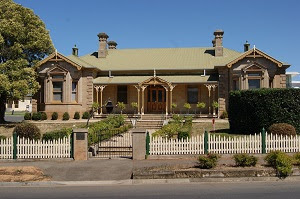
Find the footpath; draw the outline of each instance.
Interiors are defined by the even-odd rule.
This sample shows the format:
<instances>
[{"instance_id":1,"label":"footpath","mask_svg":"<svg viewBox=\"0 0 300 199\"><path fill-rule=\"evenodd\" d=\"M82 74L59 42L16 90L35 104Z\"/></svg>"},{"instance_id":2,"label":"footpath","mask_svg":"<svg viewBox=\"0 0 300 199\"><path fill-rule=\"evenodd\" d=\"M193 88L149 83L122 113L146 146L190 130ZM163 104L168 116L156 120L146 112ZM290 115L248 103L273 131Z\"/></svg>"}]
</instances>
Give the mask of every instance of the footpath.
<instances>
[{"instance_id":1,"label":"footpath","mask_svg":"<svg viewBox=\"0 0 300 199\"><path fill-rule=\"evenodd\" d=\"M37 186L44 185L78 185L123 184L154 183L180 183L203 182L245 181L278 181L283 179L276 178L276 173L273 168L261 166L263 163L263 156L259 154L259 161L257 167L244 168L234 167L233 162L230 156L223 155L215 169L209 170L204 170L197 168L197 161L196 157L191 157L187 159L152 159L142 160L120 159L101 159L93 158L86 161L75 161L71 159L34 160L28 161L20 160L0 161L0 175L4 175L8 173L1 173L1 168L16 168L15 173L22 174L22 168L39 168L45 177L42 181L37 178L36 182L26 182L26 178L17 180L19 182L0 182L0 186L18 186L33 185ZM283 180L291 181L300 181L300 172L298 168L293 168L293 175Z\"/></svg>"}]
</instances>

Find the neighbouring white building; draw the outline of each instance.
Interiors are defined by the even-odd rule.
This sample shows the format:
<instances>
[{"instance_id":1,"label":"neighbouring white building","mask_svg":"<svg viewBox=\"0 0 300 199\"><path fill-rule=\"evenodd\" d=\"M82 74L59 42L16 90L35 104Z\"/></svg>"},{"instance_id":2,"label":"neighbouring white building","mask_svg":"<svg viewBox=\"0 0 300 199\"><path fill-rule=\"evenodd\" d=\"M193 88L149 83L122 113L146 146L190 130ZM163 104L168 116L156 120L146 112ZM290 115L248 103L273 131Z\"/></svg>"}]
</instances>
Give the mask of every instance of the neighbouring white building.
<instances>
[{"instance_id":1,"label":"neighbouring white building","mask_svg":"<svg viewBox=\"0 0 300 199\"><path fill-rule=\"evenodd\" d=\"M6 111L25 111L32 112L32 98L31 96L27 96L22 100L8 100L6 104Z\"/></svg>"},{"instance_id":2,"label":"neighbouring white building","mask_svg":"<svg viewBox=\"0 0 300 199\"><path fill-rule=\"evenodd\" d=\"M300 73L298 72L286 72L286 78L287 88L300 88L300 81L294 81L296 80L292 80L299 75L300 75Z\"/></svg>"}]
</instances>

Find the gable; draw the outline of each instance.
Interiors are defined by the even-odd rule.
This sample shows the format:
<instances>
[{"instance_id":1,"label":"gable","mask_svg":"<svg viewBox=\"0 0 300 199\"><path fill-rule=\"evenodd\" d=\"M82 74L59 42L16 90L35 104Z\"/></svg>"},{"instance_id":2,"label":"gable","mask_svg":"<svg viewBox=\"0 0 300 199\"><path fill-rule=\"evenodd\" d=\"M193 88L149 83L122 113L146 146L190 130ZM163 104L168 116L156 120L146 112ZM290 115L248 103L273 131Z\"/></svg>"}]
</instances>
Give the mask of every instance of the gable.
<instances>
[{"instance_id":1,"label":"gable","mask_svg":"<svg viewBox=\"0 0 300 199\"><path fill-rule=\"evenodd\" d=\"M66 69L62 67L57 64L58 65L56 65L51 68L49 68L47 72L48 74L53 73L66 73L69 71L67 70Z\"/></svg>"},{"instance_id":2,"label":"gable","mask_svg":"<svg viewBox=\"0 0 300 199\"><path fill-rule=\"evenodd\" d=\"M77 70L81 70L82 68L82 66L74 62L61 54L57 52L53 53L43 60L37 63L39 64L36 65L36 69L37 68L44 64L48 62L54 62L58 63L60 61L64 61L70 64L74 67L76 67Z\"/></svg>"},{"instance_id":3,"label":"gable","mask_svg":"<svg viewBox=\"0 0 300 199\"><path fill-rule=\"evenodd\" d=\"M252 59L259 58L264 58L268 60L269 60L275 64L279 67L282 67L283 63L270 56L267 54L256 48L254 48L244 53L240 56L227 64L227 67L230 68L235 64L240 61L246 58L254 58Z\"/></svg>"},{"instance_id":4,"label":"gable","mask_svg":"<svg viewBox=\"0 0 300 199\"><path fill-rule=\"evenodd\" d=\"M245 70L249 71L254 70L252 71L263 70L267 70L265 69L267 68L262 65L256 62L254 62L250 64L245 66L245 67L242 68L242 70L244 70L245 72Z\"/></svg>"}]
</instances>

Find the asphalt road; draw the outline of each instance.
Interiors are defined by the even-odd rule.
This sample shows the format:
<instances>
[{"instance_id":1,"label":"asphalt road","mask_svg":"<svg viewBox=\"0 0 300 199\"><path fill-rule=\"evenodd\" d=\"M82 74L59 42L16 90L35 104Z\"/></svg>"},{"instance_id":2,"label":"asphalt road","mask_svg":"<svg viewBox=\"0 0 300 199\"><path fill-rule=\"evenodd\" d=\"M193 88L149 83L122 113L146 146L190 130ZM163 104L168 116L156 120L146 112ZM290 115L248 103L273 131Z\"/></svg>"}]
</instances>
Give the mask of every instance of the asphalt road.
<instances>
[{"instance_id":1,"label":"asphalt road","mask_svg":"<svg viewBox=\"0 0 300 199\"><path fill-rule=\"evenodd\" d=\"M44 198L42 199L63 198L69 199L102 198L109 198L116 199L123 198L134 199L138 198L147 199L153 198L176 199L200 199L204 198L215 199L253 199L251 198L260 199L280 199L287 198L285 199L300 198L300 182L288 182L280 181L278 182L262 182L214 183L201 183L179 184L151 184L129 185L113 185L91 186L74 186L44 187L0 187L0 198L5 199L9 198L14 199L18 198L27 199Z\"/></svg>"}]
</instances>

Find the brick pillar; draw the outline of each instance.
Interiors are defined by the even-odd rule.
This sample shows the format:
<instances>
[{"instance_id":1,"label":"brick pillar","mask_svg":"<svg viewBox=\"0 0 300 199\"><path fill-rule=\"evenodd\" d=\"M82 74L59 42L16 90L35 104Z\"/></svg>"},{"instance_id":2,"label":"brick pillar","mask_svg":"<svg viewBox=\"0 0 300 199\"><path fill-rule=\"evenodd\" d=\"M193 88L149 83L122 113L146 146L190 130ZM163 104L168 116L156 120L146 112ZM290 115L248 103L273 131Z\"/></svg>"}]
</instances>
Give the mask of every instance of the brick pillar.
<instances>
[{"instance_id":1,"label":"brick pillar","mask_svg":"<svg viewBox=\"0 0 300 199\"><path fill-rule=\"evenodd\" d=\"M87 137L88 133L88 129L84 129L82 128L80 129L73 129L73 152L74 160L87 160L88 158L88 141Z\"/></svg>"},{"instance_id":2,"label":"brick pillar","mask_svg":"<svg viewBox=\"0 0 300 199\"><path fill-rule=\"evenodd\" d=\"M32 99L32 112L38 112L37 104L37 100L36 99Z\"/></svg>"},{"instance_id":3,"label":"brick pillar","mask_svg":"<svg viewBox=\"0 0 300 199\"><path fill-rule=\"evenodd\" d=\"M228 84L229 82L228 71L227 67L220 67L218 71L219 73L219 115L220 115L227 109L228 103L228 97L229 91Z\"/></svg>"},{"instance_id":4,"label":"brick pillar","mask_svg":"<svg viewBox=\"0 0 300 199\"><path fill-rule=\"evenodd\" d=\"M146 129L135 129L132 131L132 135L133 143L132 141L133 151L133 160L141 160L145 159L146 153Z\"/></svg>"}]
</instances>

